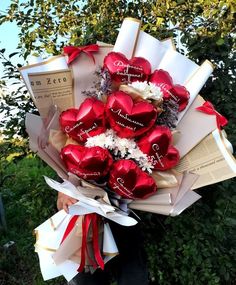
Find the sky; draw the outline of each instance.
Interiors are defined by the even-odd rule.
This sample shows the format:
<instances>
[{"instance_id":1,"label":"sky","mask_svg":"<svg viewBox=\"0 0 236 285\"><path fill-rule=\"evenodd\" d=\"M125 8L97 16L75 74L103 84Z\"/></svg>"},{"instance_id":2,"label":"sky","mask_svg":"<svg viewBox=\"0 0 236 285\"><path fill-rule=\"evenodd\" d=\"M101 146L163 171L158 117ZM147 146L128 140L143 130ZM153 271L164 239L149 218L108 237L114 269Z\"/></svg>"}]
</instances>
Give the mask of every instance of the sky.
<instances>
[{"instance_id":1,"label":"sky","mask_svg":"<svg viewBox=\"0 0 236 285\"><path fill-rule=\"evenodd\" d=\"M18 44L18 34L19 30L15 23L14 22L12 23L5 23L1 25L0 26L0 49L6 48L6 55L8 55L16 51L16 48ZM5 12L7 7L9 7L11 1L9 0L0 0L0 15L4 13L2 12ZM0 61L0 78L3 74L3 67ZM15 62L19 61L19 58L18 60L16 55L13 59Z\"/></svg>"},{"instance_id":2,"label":"sky","mask_svg":"<svg viewBox=\"0 0 236 285\"><path fill-rule=\"evenodd\" d=\"M5 48L6 50L5 54L8 55L16 51L16 48L18 44L18 32L19 30L16 24L14 22L12 23L5 23L1 25L0 26L0 49L1 49ZM9 0L0 0L0 15L1 15L6 11L7 7L9 7L11 1ZM21 63L22 60L21 60L15 56L12 59L12 60L14 64ZM3 75L3 67L0 59L0 79ZM2 116L3 118L3 116L2 112L0 115L0 121Z\"/></svg>"}]
</instances>

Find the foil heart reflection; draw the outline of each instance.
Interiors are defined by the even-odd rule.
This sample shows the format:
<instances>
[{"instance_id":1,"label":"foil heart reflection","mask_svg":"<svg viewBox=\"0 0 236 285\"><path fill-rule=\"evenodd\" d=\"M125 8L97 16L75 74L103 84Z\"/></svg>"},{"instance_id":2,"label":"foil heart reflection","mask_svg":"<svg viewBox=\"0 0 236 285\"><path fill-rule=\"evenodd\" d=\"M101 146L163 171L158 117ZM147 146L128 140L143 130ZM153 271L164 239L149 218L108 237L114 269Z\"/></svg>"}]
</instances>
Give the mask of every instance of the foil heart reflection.
<instances>
[{"instance_id":1,"label":"foil heart reflection","mask_svg":"<svg viewBox=\"0 0 236 285\"><path fill-rule=\"evenodd\" d=\"M134 57L130 60L126 58L123 54L116 52L110 52L104 59L104 68L106 68L109 72L111 76L112 80L113 80L119 83L129 83L135 81L146 81L151 72L151 66L149 62L145 59L140 57Z\"/></svg>"},{"instance_id":2,"label":"foil heart reflection","mask_svg":"<svg viewBox=\"0 0 236 285\"><path fill-rule=\"evenodd\" d=\"M61 150L61 157L64 162L66 166L68 171L75 174L84 179L93 180L98 180L103 177L106 176L113 162L112 157L107 149L102 148L98 146L92 147L87 147L76 145L70 144L66 146Z\"/></svg>"},{"instance_id":3,"label":"foil heart reflection","mask_svg":"<svg viewBox=\"0 0 236 285\"><path fill-rule=\"evenodd\" d=\"M79 142L85 142L87 139L89 137L101 134L101 133L105 132L105 118L104 113L105 109L104 105L101 101L94 98L88 98L80 105L79 109L72 108L65 111L61 113L60 118L60 125L62 130L69 136L75 140Z\"/></svg>"},{"instance_id":4,"label":"foil heart reflection","mask_svg":"<svg viewBox=\"0 0 236 285\"><path fill-rule=\"evenodd\" d=\"M161 70L155 70L153 74L150 77L149 83L150 82L156 85L162 89L163 95L164 100L171 100L178 104L179 106L179 112L184 110L186 107L188 103L189 99L189 93L185 87L181 85L174 85L171 77L168 72L165 71L160 69Z\"/></svg>"},{"instance_id":5,"label":"foil heart reflection","mask_svg":"<svg viewBox=\"0 0 236 285\"><path fill-rule=\"evenodd\" d=\"M113 164L111 169L108 183L110 188L119 195L124 198L133 199L143 199L153 194L157 191L157 187L155 182L153 178L145 172L140 169L136 164L136 163L131 160L119 160Z\"/></svg>"},{"instance_id":6,"label":"foil heart reflection","mask_svg":"<svg viewBox=\"0 0 236 285\"><path fill-rule=\"evenodd\" d=\"M157 126L137 142L139 147L143 153L147 154L155 170L166 170L172 168L178 164L179 160L179 152L175 147L171 145L172 141L172 136L171 132L169 128L164 126Z\"/></svg>"},{"instance_id":7,"label":"foil heart reflection","mask_svg":"<svg viewBox=\"0 0 236 285\"><path fill-rule=\"evenodd\" d=\"M124 92L120 91L117 91L108 97L108 100L106 106L106 114L110 125L112 129L116 131L119 136L123 138L131 138L136 137L141 135L150 129L154 124L156 120L157 116L157 111L155 107L151 104L144 100L136 102L132 99L132 97Z\"/></svg>"}]
</instances>

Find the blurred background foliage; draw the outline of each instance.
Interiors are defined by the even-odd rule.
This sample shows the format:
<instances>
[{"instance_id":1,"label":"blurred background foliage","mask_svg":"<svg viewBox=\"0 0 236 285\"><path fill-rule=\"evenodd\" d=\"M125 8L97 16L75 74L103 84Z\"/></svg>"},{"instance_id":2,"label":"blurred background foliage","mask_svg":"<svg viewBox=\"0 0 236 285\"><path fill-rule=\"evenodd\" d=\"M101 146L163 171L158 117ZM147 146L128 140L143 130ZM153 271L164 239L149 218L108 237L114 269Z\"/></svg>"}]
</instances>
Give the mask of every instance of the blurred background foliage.
<instances>
[{"instance_id":1,"label":"blurred background foliage","mask_svg":"<svg viewBox=\"0 0 236 285\"><path fill-rule=\"evenodd\" d=\"M63 45L82 45L96 42L97 40L114 44L122 20L126 17L136 17L142 20L142 29L160 39L173 37L178 50L198 63L208 58L215 66L215 70L202 90L201 95L212 102L220 113L230 119L226 129L229 139L235 148L236 142L236 86L235 73L236 67L235 48L236 31L235 18L236 4L235 0L192 0L160 1L90 0L86 1L64 0L12 0L6 13L0 13L0 25L9 22L15 22L19 28L19 44L14 53L7 56L4 47L0 47L0 58L4 67L4 75L0 82L0 90L3 94L0 100L0 113L4 116L0 123L1 131L4 137L0 144L0 193L3 198L8 226L8 232L2 231L0 238L0 282L7 279L8 284L44 284L41 278L33 249L34 237L30 235L33 228L55 212L55 194L45 186L42 175L54 175L48 167L28 151L27 141L21 139L27 138L24 126L25 112L37 112L20 78L18 70L20 64L13 64L12 60L16 55L27 61L29 55L40 56L44 58L61 53ZM146 239L146 247L149 259L151 284L236 284L236 197L235 193L236 183L235 179L198 190L204 198L175 219L161 216L141 213ZM8 254L3 245L10 240L15 241L16 247L14 254ZM64 284L60 279L47 284ZM19 135L19 139L12 139L15 134Z\"/></svg>"}]
</instances>

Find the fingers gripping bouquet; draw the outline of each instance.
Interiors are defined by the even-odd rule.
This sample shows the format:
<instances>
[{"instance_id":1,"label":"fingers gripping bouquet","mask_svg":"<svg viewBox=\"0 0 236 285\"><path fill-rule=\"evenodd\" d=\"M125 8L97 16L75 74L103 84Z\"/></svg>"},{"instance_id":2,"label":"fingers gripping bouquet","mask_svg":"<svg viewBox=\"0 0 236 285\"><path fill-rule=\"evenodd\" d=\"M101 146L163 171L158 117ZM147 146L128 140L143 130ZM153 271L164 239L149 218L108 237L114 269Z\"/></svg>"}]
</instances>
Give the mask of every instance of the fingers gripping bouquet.
<instances>
[{"instance_id":1,"label":"fingers gripping bouquet","mask_svg":"<svg viewBox=\"0 0 236 285\"><path fill-rule=\"evenodd\" d=\"M177 52L171 40L160 41L141 31L139 20L127 18L122 25L114 47L106 44L100 44L81 47L65 47L63 55L21 69L21 74L41 116L27 114L26 125L30 139L31 148L65 180L62 184L45 177L48 186L79 201L69 208L69 214L60 211L36 229L36 249L39 255L42 274L45 280L63 274L68 281L77 273L87 269L94 270L98 267L103 268L105 263L118 252L107 220L112 220L124 226L135 225L136 221L127 215L133 209L176 216L201 197L191 190L232 177L236 171L234 165L226 176L218 179L206 179L205 167L195 168L193 157L197 157L198 149L213 142L220 148L222 141L220 128L226 124L227 120L217 112L209 102L205 102L198 94L213 70L211 65L207 60L200 66ZM208 148L208 153L213 160L216 147L212 146ZM227 150L223 155L224 161L229 161L229 154ZM209 163L204 160L195 163Z\"/></svg>"}]
</instances>

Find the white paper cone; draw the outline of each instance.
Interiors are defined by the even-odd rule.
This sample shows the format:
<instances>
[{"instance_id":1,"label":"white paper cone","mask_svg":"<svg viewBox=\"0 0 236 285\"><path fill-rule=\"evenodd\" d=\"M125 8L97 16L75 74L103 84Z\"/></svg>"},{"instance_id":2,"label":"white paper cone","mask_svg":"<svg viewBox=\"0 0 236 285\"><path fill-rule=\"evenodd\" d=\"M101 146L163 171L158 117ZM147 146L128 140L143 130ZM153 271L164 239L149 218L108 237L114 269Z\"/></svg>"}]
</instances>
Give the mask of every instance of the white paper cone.
<instances>
[{"instance_id":1,"label":"white paper cone","mask_svg":"<svg viewBox=\"0 0 236 285\"><path fill-rule=\"evenodd\" d=\"M199 143L203 139L214 130L217 128L216 120L215 116L212 116L196 110L196 108L203 105L204 101L201 96L198 96L190 106L182 119L178 124L177 127L181 134L178 141L176 142L175 146L178 150L181 158L184 156ZM192 126L194 121L194 127Z\"/></svg>"},{"instance_id":2,"label":"white paper cone","mask_svg":"<svg viewBox=\"0 0 236 285\"><path fill-rule=\"evenodd\" d=\"M163 57L167 50L165 44L164 44L160 41L144 32L140 31L140 32L136 48L134 53L135 57L142 57L146 59L150 62L152 70L152 73L158 67Z\"/></svg>"},{"instance_id":3,"label":"white paper cone","mask_svg":"<svg viewBox=\"0 0 236 285\"><path fill-rule=\"evenodd\" d=\"M174 42L172 38L166 38L168 39L164 39L162 42L161 40L162 46L166 48L166 50L170 50L168 49L172 50L176 50L176 48Z\"/></svg>"},{"instance_id":4,"label":"white paper cone","mask_svg":"<svg viewBox=\"0 0 236 285\"><path fill-rule=\"evenodd\" d=\"M139 33L139 31L141 23L139 20L130 18L126 18L123 22L115 44L114 47L113 51L115 52L119 52L123 53L129 60L133 55L133 54L137 41Z\"/></svg>"},{"instance_id":5,"label":"white paper cone","mask_svg":"<svg viewBox=\"0 0 236 285\"><path fill-rule=\"evenodd\" d=\"M68 282L75 277L78 273L77 269L79 268L79 264L69 260L68 260L63 263L59 265L58 266L59 271L60 269L61 275L63 275Z\"/></svg>"},{"instance_id":6,"label":"white paper cone","mask_svg":"<svg viewBox=\"0 0 236 285\"><path fill-rule=\"evenodd\" d=\"M196 69L194 73L187 79L185 84L184 85L189 92L190 94L190 99L188 105L184 111L179 114L178 118L178 122L180 122L180 121L190 106L197 96L209 77L213 71L213 67L212 63L207 60L205 61L204 61L202 65Z\"/></svg>"},{"instance_id":7,"label":"white paper cone","mask_svg":"<svg viewBox=\"0 0 236 285\"><path fill-rule=\"evenodd\" d=\"M35 249L38 254L40 262L40 269L44 280L48 280L64 274L60 271L63 267L63 263L61 268L56 265L52 257L55 252L59 246L71 216L67 214L64 210L61 210L43 223L35 229L36 236L36 240ZM69 271L69 278L72 279L72 275L74 276L78 273L76 271L71 275L71 271ZM67 272L67 269L62 272ZM76 269L78 267L76 263Z\"/></svg>"},{"instance_id":8,"label":"white paper cone","mask_svg":"<svg viewBox=\"0 0 236 285\"><path fill-rule=\"evenodd\" d=\"M28 60L30 65L40 63L44 61L44 59L42 57L38 56L29 56Z\"/></svg>"},{"instance_id":9,"label":"white paper cone","mask_svg":"<svg viewBox=\"0 0 236 285\"><path fill-rule=\"evenodd\" d=\"M36 244L36 249L45 248L51 249L53 250L57 250L59 246L66 228L71 217L71 216L67 214L64 210L62 210L58 212L35 229L37 239Z\"/></svg>"},{"instance_id":10,"label":"white paper cone","mask_svg":"<svg viewBox=\"0 0 236 285\"><path fill-rule=\"evenodd\" d=\"M103 244L103 253L106 255L114 256L118 254L118 247L117 249L116 243L113 236L112 232L108 223L105 223L104 226Z\"/></svg>"},{"instance_id":11,"label":"white paper cone","mask_svg":"<svg viewBox=\"0 0 236 285\"><path fill-rule=\"evenodd\" d=\"M199 67L198 65L189 59L185 56L173 50L168 50L163 57L161 62L158 67L158 69L162 69L168 72L172 78L174 83L175 84L179 84L184 85L184 84L196 71Z\"/></svg>"}]
</instances>

